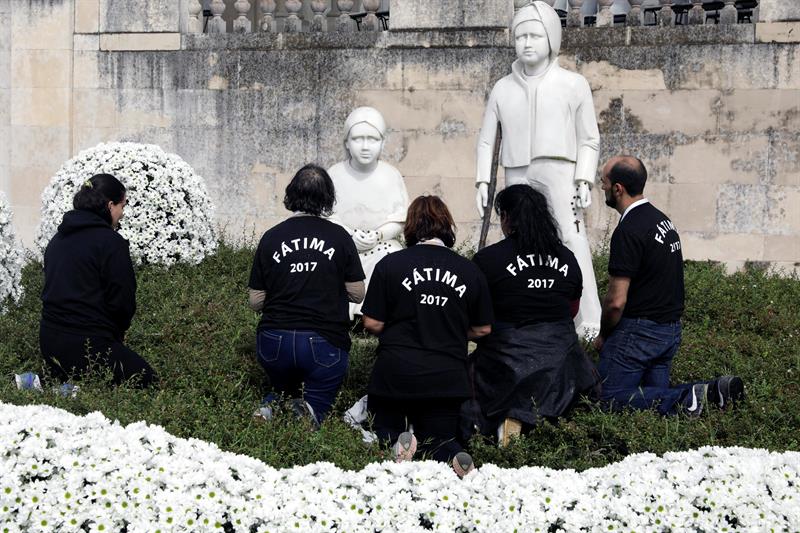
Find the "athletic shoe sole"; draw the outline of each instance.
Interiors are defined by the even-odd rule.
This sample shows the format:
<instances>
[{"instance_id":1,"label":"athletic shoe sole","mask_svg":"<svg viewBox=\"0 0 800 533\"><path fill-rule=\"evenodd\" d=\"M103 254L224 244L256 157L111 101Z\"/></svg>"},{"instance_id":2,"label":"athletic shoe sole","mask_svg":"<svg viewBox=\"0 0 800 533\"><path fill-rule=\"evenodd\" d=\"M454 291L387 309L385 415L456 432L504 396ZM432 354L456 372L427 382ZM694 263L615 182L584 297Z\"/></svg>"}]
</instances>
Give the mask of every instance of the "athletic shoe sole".
<instances>
[{"instance_id":1,"label":"athletic shoe sole","mask_svg":"<svg viewBox=\"0 0 800 533\"><path fill-rule=\"evenodd\" d=\"M395 457L395 461L399 463L412 460L417 448L417 441L415 436L410 432L402 432L393 447Z\"/></svg>"},{"instance_id":2,"label":"athletic shoe sole","mask_svg":"<svg viewBox=\"0 0 800 533\"><path fill-rule=\"evenodd\" d=\"M462 451L455 455L452 461L452 467L455 472L460 478L464 478L468 474L475 468L473 460L469 454Z\"/></svg>"}]
</instances>

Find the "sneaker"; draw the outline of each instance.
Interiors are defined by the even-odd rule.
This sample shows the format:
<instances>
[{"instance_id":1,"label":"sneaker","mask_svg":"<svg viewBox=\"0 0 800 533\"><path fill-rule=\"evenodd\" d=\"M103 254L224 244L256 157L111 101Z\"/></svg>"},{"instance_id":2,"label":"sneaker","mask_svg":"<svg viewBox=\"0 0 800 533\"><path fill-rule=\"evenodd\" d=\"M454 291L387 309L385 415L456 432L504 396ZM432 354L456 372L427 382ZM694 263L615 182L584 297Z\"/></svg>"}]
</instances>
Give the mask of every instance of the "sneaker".
<instances>
[{"instance_id":1,"label":"sneaker","mask_svg":"<svg viewBox=\"0 0 800 533\"><path fill-rule=\"evenodd\" d=\"M468 474L475 469L472 457L468 453L461 451L452 459L452 467L455 472L460 478L464 478Z\"/></svg>"},{"instance_id":2,"label":"sneaker","mask_svg":"<svg viewBox=\"0 0 800 533\"><path fill-rule=\"evenodd\" d=\"M297 417L301 419L308 419L314 429L319 429L319 422L317 419L313 409L305 400L297 398L291 400L291 404L292 410Z\"/></svg>"},{"instance_id":3,"label":"sneaker","mask_svg":"<svg viewBox=\"0 0 800 533\"><path fill-rule=\"evenodd\" d=\"M703 411L704 407L707 402L707 396L709 385L704 383L700 383L692 386L692 387L687 393L682 401L682 404L686 413L690 416L695 417L699 416Z\"/></svg>"},{"instance_id":4,"label":"sneaker","mask_svg":"<svg viewBox=\"0 0 800 533\"><path fill-rule=\"evenodd\" d=\"M402 432L393 447L396 462L400 463L401 462L408 461L412 459L417 449L417 440L413 433L409 432Z\"/></svg>"},{"instance_id":5,"label":"sneaker","mask_svg":"<svg viewBox=\"0 0 800 533\"><path fill-rule=\"evenodd\" d=\"M522 423L515 419L511 418L507 418L498 426L498 443L500 447L507 447L512 437L518 437L521 435L522 427Z\"/></svg>"},{"instance_id":6,"label":"sneaker","mask_svg":"<svg viewBox=\"0 0 800 533\"><path fill-rule=\"evenodd\" d=\"M15 374L15 382L18 390L34 390L41 391L42 389L40 378L36 373L30 372L26 372L22 374Z\"/></svg>"},{"instance_id":7,"label":"sneaker","mask_svg":"<svg viewBox=\"0 0 800 533\"><path fill-rule=\"evenodd\" d=\"M58 395L65 398L76 398L80 388L78 385L74 385L69 383L64 383L57 388L53 388L53 392Z\"/></svg>"},{"instance_id":8,"label":"sneaker","mask_svg":"<svg viewBox=\"0 0 800 533\"><path fill-rule=\"evenodd\" d=\"M725 409L734 407L744 399L744 387L742 379L736 376L727 375L729 376L723 376L711 382L708 389L708 396L709 402L721 409Z\"/></svg>"},{"instance_id":9,"label":"sneaker","mask_svg":"<svg viewBox=\"0 0 800 533\"><path fill-rule=\"evenodd\" d=\"M261 405L253 414L253 419L258 422L267 422L272 420L273 416L273 411L271 406L267 405Z\"/></svg>"}]
</instances>

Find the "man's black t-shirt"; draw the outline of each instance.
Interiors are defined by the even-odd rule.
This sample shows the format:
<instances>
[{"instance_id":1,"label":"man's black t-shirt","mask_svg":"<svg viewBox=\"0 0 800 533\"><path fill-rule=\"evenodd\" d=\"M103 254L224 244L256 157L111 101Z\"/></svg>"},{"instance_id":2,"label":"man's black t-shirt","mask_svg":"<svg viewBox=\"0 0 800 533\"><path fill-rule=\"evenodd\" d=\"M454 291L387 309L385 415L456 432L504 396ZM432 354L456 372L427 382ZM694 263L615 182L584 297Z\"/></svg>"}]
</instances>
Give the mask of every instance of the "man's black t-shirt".
<instances>
[{"instance_id":1,"label":"man's black t-shirt","mask_svg":"<svg viewBox=\"0 0 800 533\"><path fill-rule=\"evenodd\" d=\"M494 307L495 318L498 324L507 324L516 327L542 322L572 320L570 308L571 302L579 299L582 292L582 274L574 254L562 244L555 255L524 252L520 250L516 239L512 236L478 252L473 260L485 275L489 286Z\"/></svg>"},{"instance_id":2,"label":"man's black t-shirt","mask_svg":"<svg viewBox=\"0 0 800 533\"><path fill-rule=\"evenodd\" d=\"M312 216L294 216L270 229L263 236L257 249L250 277L249 288L266 291L266 299L258 329L286 329L309 330L317 332L332 344L347 351L350 349L348 299L344 283L364 280L365 276L353 241L342 227L321 218Z\"/></svg>"},{"instance_id":3,"label":"man's black t-shirt","mask_svg":"<svg viewBox=\"0 0 800 533\"><path fill-rule=\"evenodd\" d=\"M671 220L647 201L628 211L612 234L608 272L611 276L631 278L623 318L644 318L660 323L679 321L684 308L684 284L682 250L679 236Z\"/></svg>"},{"instance_id":4,"label":"man's black t-shirt","mask_svg":"<svg viewBox=\"0 0 800 533\"><path fill-rule=\"evenodd\" d=\"M483 326L493 323L492 305L485 277L474 264L446 247L432 244L419 244L384 257L376 266L370 281L362 311L364 315L385 323L380 339L377 358L368 389L369 394L397 398L414 398L437 397L464 398L471 394L467 376L467 330L472 326Z\"/></svg>"}]
</instances>

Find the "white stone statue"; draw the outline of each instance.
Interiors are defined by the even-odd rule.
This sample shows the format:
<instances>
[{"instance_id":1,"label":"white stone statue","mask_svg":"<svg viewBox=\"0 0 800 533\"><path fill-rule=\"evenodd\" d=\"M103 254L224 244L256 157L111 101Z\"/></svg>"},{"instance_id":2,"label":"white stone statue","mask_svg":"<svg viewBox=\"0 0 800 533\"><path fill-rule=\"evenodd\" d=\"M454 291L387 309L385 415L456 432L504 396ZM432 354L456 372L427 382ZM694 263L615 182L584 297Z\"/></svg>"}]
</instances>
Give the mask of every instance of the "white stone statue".
<instances>
[{"instance_id":1,"label":"white stone statue","mask_svg":"<svg viewBox=\"0 0 800 533\"><path fill-rule=\"evenodd\" d=\"M546 196L561 233L562 241L575 255L583 273L583 294L575 323L579 334L593 338L599 331L601 310L582 211L591 205L590 191L595 179L599 155L599 135L590 87L583 76L559 67L557 56L560 49L562 28L555 10L543 1L535 1L519 10L512 20L511 32L514 37L517 59L512 65L512 73L499 80L490 94L477 146L477 206L482 216L487 204L487 192L498 121L502 126L502 139L500 163L505 169L506 185L529 184Z\"/></svg>"},{"instance_id":2,"label":"white stone statue","mask_svg":"<svg viewBox=\"0 0 800 533\"><path fill-rule=\"evenodd\" d=\"M409 198L402 176L396 168L379 160L386 139L386 124L380 112L370 107L359 107L352 111L345 122L345 138L346 160L335 164L328 171L335 185L336 201L331 219L344 227L352 237L359 253L368 286L374 267L381 258L403 248L397 240L404 227ZM361 304L351 304L351 315L360 314Z\"/></svg>"}]
</instances>

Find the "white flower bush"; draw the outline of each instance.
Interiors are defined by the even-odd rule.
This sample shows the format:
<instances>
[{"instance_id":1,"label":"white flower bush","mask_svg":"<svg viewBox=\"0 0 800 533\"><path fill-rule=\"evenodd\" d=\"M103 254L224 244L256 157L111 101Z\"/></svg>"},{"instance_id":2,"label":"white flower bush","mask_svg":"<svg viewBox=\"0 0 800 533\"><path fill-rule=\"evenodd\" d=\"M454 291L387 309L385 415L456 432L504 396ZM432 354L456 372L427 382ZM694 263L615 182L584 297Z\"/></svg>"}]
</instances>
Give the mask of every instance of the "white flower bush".
<instances>
[{"instance_id":1,"label":"white flower bush","mask_svg":"<svg viewBox=\"0 0 800 533\"><path fill-rule=\"evenodd\" d=\"M196 264L217 249L217 240L213 217L214 208L211 202L203 179L179 156L165 152L158 146L133 143L107 143L84 151L63 165L43 193L41 219L36 238L36 248L41 255L61 221L63 214L72 208L73 196L85 181L95 174L108 173L118 178L125 186L129 203L122 221L120 233L129 240L132 257L137 264L146 263L169 266L178 262Z\"/></svg>"},{"instance_id":2,"label":"white flower bush","mask_svg":"<svg viewBox=\"0 0 800 533\"><path fill-rule=\"evenodd\" d=\"M160 427L139 423L123 427L95 412L82 418L49 406L16 406L0 404L0 530L7 531L233 531L471 531L482 532L511 531L796 531L800 526L800 453L712 447L658 457L648 453L631 456L619 463L581 473L532 467L509 470L486 465L461 480L444 464L429 462L371 464L360 472L343 471L325 462L279 471L251 458L220 451L214 444L171 436Z\"/></svg>"},{"instance_id":3,"label":"white flower bush","mask_svg":"<svg viewBox=\"0 0 800 533\"><path fill-rule=\"evenodd\" d=\"M7 311L9 302L18 303L23 295L23 288L21 282L21 272L24 265L24 250L15 237L12 226L12 213L4 194L0 192L0 316Z\"/></svg>"}]
</instances>

